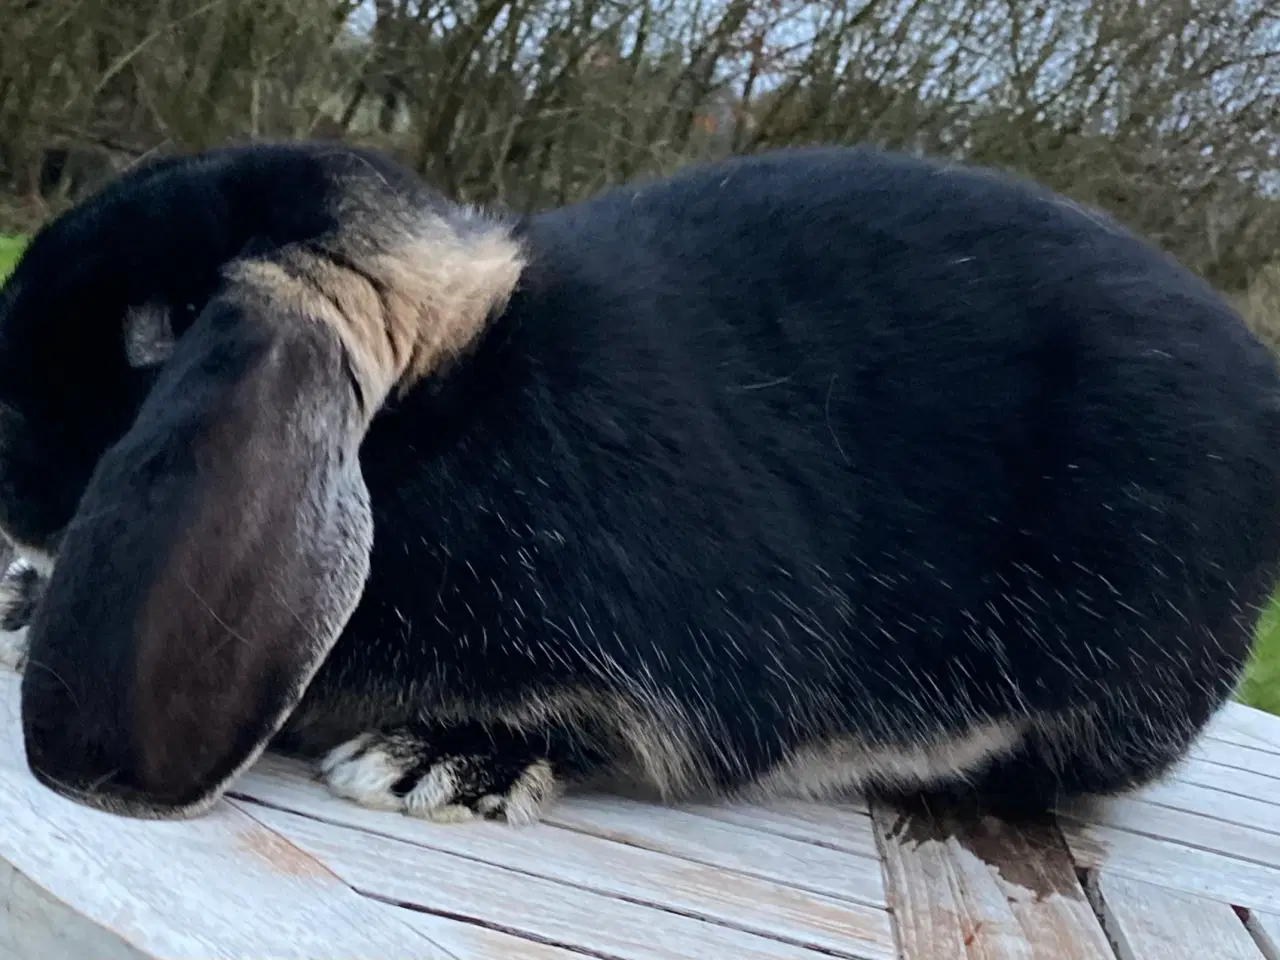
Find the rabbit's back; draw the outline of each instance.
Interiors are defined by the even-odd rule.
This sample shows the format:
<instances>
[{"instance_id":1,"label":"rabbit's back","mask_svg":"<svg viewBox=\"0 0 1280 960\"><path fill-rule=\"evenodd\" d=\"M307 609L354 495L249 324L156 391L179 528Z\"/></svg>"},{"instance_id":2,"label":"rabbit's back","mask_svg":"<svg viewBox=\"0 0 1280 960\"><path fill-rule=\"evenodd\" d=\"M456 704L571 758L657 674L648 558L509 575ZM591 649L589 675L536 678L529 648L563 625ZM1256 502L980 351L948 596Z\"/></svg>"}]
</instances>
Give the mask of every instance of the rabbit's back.
<instances>
[{"instance_id":1,"label":"rabbit's back","mask_svg":"<svg viewBox=\"0 0 1280 960\"><path fill-rule=\"evenodd\" d=\"M360 454L376 517L372 575L346 633L316 682L316 702L338 699L380 716L430 703L441 716L477 716L519 726L575 709L598 725L646 709L652 741L664 722L693 779L734 786L811 760L819 766L862 765L869 781L942 779L995 753L1038 763L1056 752L1054 777L1064 782L1076 741L1088 741L1103 787L1180 749L1235 684L1280 553L1280 384L1271 358L1205 283L1120 228L1039 189L999 177L870 151L822 149L728 161L537 216L516 227L531 260L506 312L462 373L420 387L375 421Z\"/></svg>"}]
</instances>

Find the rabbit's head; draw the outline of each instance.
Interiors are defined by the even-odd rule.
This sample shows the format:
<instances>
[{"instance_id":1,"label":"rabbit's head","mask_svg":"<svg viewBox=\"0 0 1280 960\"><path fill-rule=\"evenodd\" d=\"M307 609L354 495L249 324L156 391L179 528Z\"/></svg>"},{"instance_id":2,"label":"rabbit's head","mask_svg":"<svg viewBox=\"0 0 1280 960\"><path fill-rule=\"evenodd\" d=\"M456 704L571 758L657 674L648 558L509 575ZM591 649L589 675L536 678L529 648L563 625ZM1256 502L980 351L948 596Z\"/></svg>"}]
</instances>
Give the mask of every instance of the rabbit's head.
<instances>
[{"instance_id":1,"label":"rabbit's head","mask_svg":"<svg viewBox=\"0 0 1280 960\"><path fill-rule=\"evenodd\" d=\"M250 242L268 244L318 235L334 225L323 169L299 151L247 152L233 149L151 162L127 173L39 230L0 293L0 529L36 567L46 573L100 455L127 431L177 339L193 322L221 282L220 269ZM294 171L292 204L278 197L284 168Z\"/></svg>"},{"instance_id":2,"label":"rabbit's head","mask_svg":"<svg viewBox=\"0 0 1280 960\"><path fill-rule=\"evenodd\" d=\"M25 553L52 570L31 624L21 706L28 761L43 783L84 803L137 816L183 816L203 811L260 752L298 701L354 609L368 572L373 520L357 454L369 422L390 393L440 369L473 342L513 289L523 259L506 228L453 209L406 175L365 155L330 147L264 147L220 152L128 177L36 236L0 306L0 524Z\"/></svg>"}]
</instances>

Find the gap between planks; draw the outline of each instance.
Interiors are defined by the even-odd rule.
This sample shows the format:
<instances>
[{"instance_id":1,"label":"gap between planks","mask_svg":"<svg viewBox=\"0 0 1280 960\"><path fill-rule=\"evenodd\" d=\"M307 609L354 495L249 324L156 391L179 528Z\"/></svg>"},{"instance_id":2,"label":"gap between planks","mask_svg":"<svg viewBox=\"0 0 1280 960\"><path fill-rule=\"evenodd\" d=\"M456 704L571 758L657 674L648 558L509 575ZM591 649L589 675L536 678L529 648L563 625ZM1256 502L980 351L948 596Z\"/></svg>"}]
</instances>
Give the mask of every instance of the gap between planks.
<instances>
[{"instance_id":1,"label":"gap between planks","mask_svg":"<svg viewBox=\"0 0 1280 960\"><path fill-rule=\"evenodd\" d=\"M302 830L311 840L328 832L347 831L364 840L399 844L399 859L411 864L423 859L449 858L455 870L500 870L522 874L578 896L581 891L649 907L651 926L677 915L697 918L725 928L840 956L894 960L892 926L883 902L883 880L879 865L873 860L847 855L846 898L840 899L723 867L677 857L541 823L519 828L481 821L448 826L427 824L398 814L366 809L336 800L311 779L276 768L268 774L251 772L237 787L237 796L271 810L303 816L322 826L308 828L291 819L271 819L273 827L287 824L291 841L298 842L294 831ZM679 812L646 805L640 812L661 822ZM342 860L345 839L335 848L318 847ZM338 875L344 875L340 861L324 860ZM438 909L434 900L420 904L433 912ZM366 891L381 895L375 880ZM583 926L592 927L591 917L583 915ZM724 860L728 850L710 851ZM748 834L743 841L754 843L755 834ZM275 816L255 810L254 817ZM435 894L423 889L418 894L429 897Z\"/></svg>"},{"instance_id":2,"label":"gap between planks","mask_svg":"<svg viewBox=\"0 0 1280 960\"><path fill-rule=\"evenodd\" d=\"M1093 823L1063 820L1062 829L1073 857L1080 866L1098 869L1196 896L1271 913L1280 913L1280 868L1240 859L1217 852Z\"/></svg>"},{"instance_id":3,"label":"gap between planks","mask_svg":"<svg viewBox=\"0 0 1280 960\"><path fill-rule=\"evenodd\" d=\"M1222 741L1236 745L1248 747L1280 756L1280 718L1252 708L1233 702L1227 704L1211 719L1204 732L1203 738Z\"/></svg>"},{"instance_id":4,"label":"gap between planks","mask_svg":"<svg viewBox=\"0 0 1280 960\"><path fill-rule=\"evenodd\" d=\"M1275 960L1265 955L1258 942L1235 909L1224 903L1191 896L1101 870L1088 872L1085 886L1104 929L1120 960Z\"/></svg>"},{"instance_id":5,"label":"gap between planks","mask_svg":"<svg viewBox=\"0 0 1280 960\"><path fill-rule=\"evenodd\" d=\"M755 816L786 818L776 810L726 809L740 818L723 820L695 812L609 798L580 797L552 807L544 821L551 826L786 885L836 898L885 908L883 884L870 818L815 804L810 824L802 820L792 836L752 828ZM804 825L818 831L843 827L849 844L870 850L871 857L802 839ZM829 816L835 823L822 822Z\"/></svg>"},{"instance_id":6,"label":"gap between planks","mask_svg":"<svg viewBox=\"0 0 1280 960\"><path fill-rule=\"evenodd\" d=\"M1065 809L1059 812L1059 821L1065 830L1079 832L1092 826L1109 828L1158 841L1164 841L1266 867L1280 867L1280 835L1249 828L1225 819L1207 816L1198 812L1150 803L1142 799L1116 798L1101 804L1083 805L1078 809Z\"/></svg>"},{"instance_id":7,"label":"gap between planks","mask_svg":"<svg viewBox=\"0 0 1280 960\"><path fill-rule=\"evenodd\" d=\"M884 862L887 893L903 960L1116 960L1110 946L1080 883L1069 853L1054 824L1015 827L989 817L977 823L912 814L875 804L871 812Z\"/></svg>"},{"instance_id":8,"label":"gap between planks","mask_svg":"<svg viewBox=\"0 0 1280 960\"><path fill-rule=\"evenodd\" d=\"M1273 753L1208 737L1204 737L1193 744L1189 752L1189 757L1203 762L1262 775L1277 781L1276 786L1280 788L1280 753Z\"/></svg>"},{"instance_id":9,"label":"gap between planks","mask_svg":"<svg viewBox=\"0 0 1280 960\"><path fill-rule=\"evenodd\" d=\"M878 949L859 950L848 940L837 950L818 950L766 933L762 935L714 922L710 917L665 911L642 902L605 895L587 887L575 888L522 871L421 847L380 834L336 825L286 810L255 803L254 816L325 864L362 894L387 902L405 904L434 915L468 919L502 931L613 960L672 960L683 957L731 957L743 960L821 960L832 955L867 960L893 960L894 953Z\"/></svg>"},{"instance_id":10,"label":"gap between planks","mask_svg":"<svg viewBox=\"0 0 1280 960\"><path fill-rule=\"evenodd\" d=\"M1280 914L1270 914L1257 911L1245 911L1244 921L1247 928L1254 939L1266 960L1280 960Z\"/></svg>"},{"instance_id":11,"label":"gap between planks","mask_svg":"<svg viewBox=\"0 0 1280 960\"><path fill-rule=\"evenodd\" d=\"M1249 760L1245 751L1260 752L1207 737L1198 742L1192 754L1165 779L1121 797L1083 801L1060 810L1060 823L1074 858L1084 866L1181 893L1272 914L1280 913L1280 779L1231 765ZM1257 743L1262 732L1280 727L1280 721L1241 708L1229 712L1238 728L1245 723ZM1228 762L1218 764L1219 747Z\"/></svg>"},{"instance_id":12,"label":"gap between planks","mask_svg":"<svg viewBox=\"0 0 1280 960\"><path fill-rule=\"evenodd\" d=\"M125 960L179 960L196 956L230 958L268 956L281 958L380 957L389 960L448 960L449 954L408 923L393 923L321 863L228 804L220 804L204 816L186 821L143 821L116 816L79 805L39 785L27 767L17 712L19 677L4 670L0 684L0 858L0 955L13 960L82 960L83 956Z\"/></svg>"}]
</instances>

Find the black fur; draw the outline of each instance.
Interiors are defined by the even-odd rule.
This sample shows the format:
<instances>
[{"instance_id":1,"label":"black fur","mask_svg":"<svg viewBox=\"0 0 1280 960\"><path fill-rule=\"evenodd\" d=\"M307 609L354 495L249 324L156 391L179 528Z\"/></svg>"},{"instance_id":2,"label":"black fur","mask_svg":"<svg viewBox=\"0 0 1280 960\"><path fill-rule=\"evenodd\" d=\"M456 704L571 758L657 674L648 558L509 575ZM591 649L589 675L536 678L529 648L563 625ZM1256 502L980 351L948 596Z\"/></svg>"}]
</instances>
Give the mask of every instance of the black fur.
<instances>
[{"instance_id":1,"label":"black fur","mask_svg":"<svg viewBox=\"0 0 1280 960\"><path fill-rule=\"evenodd\" d=\"M564 779L621 769L673 795L748 787L805 749L835 742L829 781L892 793L964 795L1006 811L1035 812L1076 791L1112 792L1148 781L1176 761L1237 681L1280 555L1280 382L1272 359L1219 297L1177 263L1098 215L1005 176L868 150L808 149L714 163L510 224L530 260L511 299L464 361L386 401L358 453L375 523L369 576L359 603L276 744L315 755L372 731L347 761L381 742L394 770L385 792L405 798L449 757L481 771L441 803L495 814L523 772L543 760ZM338 207L350 178L384 177L403 208L449 208L389 162L324 146L226 150L132 175L51 226L32 244L0 306L0 523L20 544L53 552L104 449L127 430L158 373L125 364L118 336L125 307L157 299L198 316L231 259L299 243L328 248L350 228ZM884 754L972 736L978 725L1019 727L1009 751L932 776L897 775ZM243 589L267 589L268 569Z\"/></svg>"},{"instance_id":2,"label":"black fur","mask_svg":"<svg viewBox=\"0 0 1280 960\"><path fill-rule=\"evenodd\" d=\"M0 525L12 539L45 553L56 552L58 535L69 521L100 454L130 425L159 370L130 366L121 329L128 308L154 303L168 310L175 335L184 333L221 285L220 268L238 256L319 237L338 228L335 208L344 193L340 177L383 177L419 203L434 199L412 176L377 153L317 145L307 149L232 147L190 157L165 157L142 164L44 227L33 239L0 294L0 433L4 445L0 484Z\"/></svg>"}]
</instances>

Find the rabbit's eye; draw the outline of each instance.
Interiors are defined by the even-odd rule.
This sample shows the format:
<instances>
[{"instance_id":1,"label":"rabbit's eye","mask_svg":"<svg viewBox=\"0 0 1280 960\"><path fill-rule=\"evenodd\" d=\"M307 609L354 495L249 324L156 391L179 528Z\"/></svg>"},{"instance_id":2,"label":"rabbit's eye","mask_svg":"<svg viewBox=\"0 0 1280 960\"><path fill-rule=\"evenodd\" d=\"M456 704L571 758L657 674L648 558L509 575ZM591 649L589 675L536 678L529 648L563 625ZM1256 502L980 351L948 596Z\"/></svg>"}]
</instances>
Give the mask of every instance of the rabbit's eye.
<instances>
[{"instance_id":1,"label":"rabbit's eye","mask_svg":"<svg viewBox=\"0 0 1280 960\"><path fill-rule=\"evenodd\" d=\"M161 302L151 302L129 309L126 314L124 326L124 343L127 359L131 367L140 368L162 364L172 353L176 342L168 306ZM186 304L187 311L194 311L194 304Z\"/></svg>"}]
</instances>

